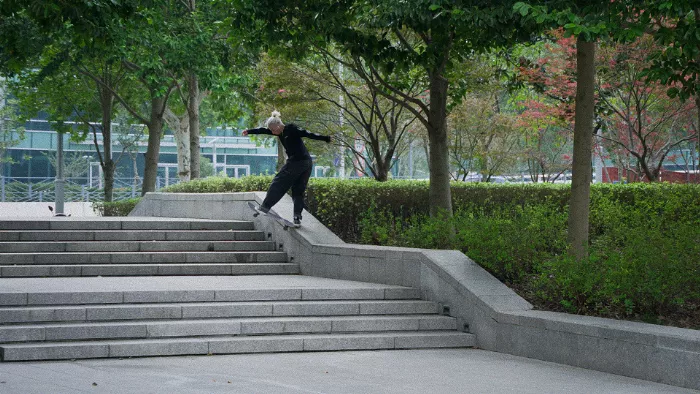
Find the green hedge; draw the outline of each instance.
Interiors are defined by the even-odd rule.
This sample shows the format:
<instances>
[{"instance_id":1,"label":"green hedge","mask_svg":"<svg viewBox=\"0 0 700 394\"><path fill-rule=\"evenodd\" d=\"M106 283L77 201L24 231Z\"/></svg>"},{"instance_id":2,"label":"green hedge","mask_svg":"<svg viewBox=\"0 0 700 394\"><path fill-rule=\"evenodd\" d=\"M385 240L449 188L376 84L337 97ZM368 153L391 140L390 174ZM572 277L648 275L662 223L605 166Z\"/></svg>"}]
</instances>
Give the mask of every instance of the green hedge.
<instances>
[{"instance_id":1,"label":"green hedge","mask_svg":"<svg viewBox=\"0 0 700 394\"><path fill-rule=\"evenodd\" d=\"M163 192L184 193L223 193L236 192L263 191L267 190L272 180L272 176L251 176L239 178L233 178L214 176L181 183L162 189Z\"/></svg>"},{"instance_id":2,"label":"green hedge","mask_svg":"<svg viewBox=\"0 0 700 394\"><path fill-rule=\"evenodd\" d=\"M546 309L619 318L628 318L700 328L700 186L668 184L593 185L591 191L590 258L582 263L573 261L567 252L566 234L570 188L566 185L536 184L500 185L476 183L456 183L452 184L454 218L429 218L428 182L419 181L392 181L381 183L371 180L312 179L306 194L309 211L347 242L427 248L445 248L461 250L538 307ZM177 185L167 190L185 192L224 192L266 190L272 177L250 177L240 179L214 178ZM452 226L457 230L456 236L450 236Z\"/></svg>"},{"instance_id":3,"label":"green hedge","mask_svg":"<svg viewBox=\"0 0 700 394\"><path fill-rule=\"evenodd\" d=\"M361 227L358 221L371 207L376 211L388 214L393 218L404 220L427 214L429 210L429 185L427 181L406 181L400 180L384 182L378 182L371 180L360 180L346 181L334 179L312 179L309 188L307 202L310 211L339 236L349 242L360 242ZM558 207L564 207L568 202L569 190L567 186L530 184L516 185L501 185L485 183L460 183L452 183L453 206L454 210L467 209L478 209L486 212L505 209L516 210L524 206L543 203L552 204Z\"/></svg>"},{"instance_id":4,"label":"green hedge","mask_svg":"<svg viewBox=\"0 0 700 394\"><path fill-rule=\"evenodd\" d=\"M139 197L130 199L111 202L93 202L93 210L100 216L127 216L134 208L141 198Z\"/></svg>"}]
</instances>

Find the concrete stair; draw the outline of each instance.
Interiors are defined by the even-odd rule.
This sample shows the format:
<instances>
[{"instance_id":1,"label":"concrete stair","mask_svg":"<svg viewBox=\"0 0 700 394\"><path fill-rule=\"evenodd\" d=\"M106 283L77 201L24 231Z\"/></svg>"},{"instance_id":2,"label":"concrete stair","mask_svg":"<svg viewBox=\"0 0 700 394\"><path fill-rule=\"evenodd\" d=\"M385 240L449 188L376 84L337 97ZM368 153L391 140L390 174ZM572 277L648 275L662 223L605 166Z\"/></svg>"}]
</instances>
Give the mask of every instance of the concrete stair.
<instances>
[{"instance_id":1,"label":"concrete stair","mask_svg":"<svg viewBox=\"0 0 700 394\"><path fill-rule=\"evenodd\" d=\"M285 252L278 249L274 242L270 241L263 232L254 230L252 222L236 221L198 221L145 218L140 219L120 218L109 220L16 220L0 222L0 277L120 276L292 274L299 273L298 265L289 263Z\"/></svg>"},{"instance_id":2,"label":"concrete stair","mask_svg":"<svg viewBox=\"0 0 700 394\"><path fill-rule=\"evenodd\" d=\"M0 355L3 361L50 360L88 358L302 351L397 349L474 346L474 336L458 331L456 319L440 315L439 305L419 299L419 292L411 288L292 275L262 275L264 276L51 278L28 278L0 279Z\"/></svg>"},{"instance_id":3,"label":"concrete stair","mask_svg":"<svg viewBox=\"0 0 700 394\"><path fill-rule=\"evenodd\" d=\"M279 352L469 347L475 344L475 336L460 331L455 318L442 315L438 304L420 299L420 291L412 288L296 275L300 271L265 233L254 230L251 222L198 221L144 218L99 218L92 220L0 221L0 359L8 361Z\"/></svg>"}]
</instances>

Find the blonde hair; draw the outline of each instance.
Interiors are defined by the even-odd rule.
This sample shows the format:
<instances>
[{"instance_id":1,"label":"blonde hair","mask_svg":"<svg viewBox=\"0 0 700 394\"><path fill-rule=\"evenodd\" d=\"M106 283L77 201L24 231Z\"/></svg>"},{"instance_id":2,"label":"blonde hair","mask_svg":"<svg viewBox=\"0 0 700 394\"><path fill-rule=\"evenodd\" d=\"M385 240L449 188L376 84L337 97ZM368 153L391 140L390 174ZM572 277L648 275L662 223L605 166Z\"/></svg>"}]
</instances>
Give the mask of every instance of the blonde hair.
<instances>
[{"instance_id":1,"label":"blonde hair","mask_svg":"<svg viewBox=\"0 0 700 394\"><path fill-rule=\"evenodd\" d=\"M281 115L280 112L276 110L272 112L271 117L268 118L265 122L265 127L269 127L270 125L275 124L284 125L281 119Z\"/></svg>"}]
</instances>

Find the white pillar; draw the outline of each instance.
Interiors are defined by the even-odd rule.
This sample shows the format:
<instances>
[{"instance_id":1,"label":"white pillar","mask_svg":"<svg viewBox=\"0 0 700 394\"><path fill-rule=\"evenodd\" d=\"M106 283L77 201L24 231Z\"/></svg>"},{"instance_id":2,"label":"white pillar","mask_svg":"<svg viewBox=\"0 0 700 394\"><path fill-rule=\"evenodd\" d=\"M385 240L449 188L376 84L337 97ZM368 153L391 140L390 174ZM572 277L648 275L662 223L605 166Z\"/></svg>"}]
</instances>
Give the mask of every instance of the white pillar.
<instances>
[{"instance_id":1,"label":"white pillar","mask_svg":"<svg viewBox=\"0 0 700 394\"><path fill-rule=\"evenodd\" d=\"M55 216L65 216L64 207L64 199L65 181L63 175L64 168L63 157L63 134L57 132L57 171L55 183Z\"/></svg>"}]
</instances>

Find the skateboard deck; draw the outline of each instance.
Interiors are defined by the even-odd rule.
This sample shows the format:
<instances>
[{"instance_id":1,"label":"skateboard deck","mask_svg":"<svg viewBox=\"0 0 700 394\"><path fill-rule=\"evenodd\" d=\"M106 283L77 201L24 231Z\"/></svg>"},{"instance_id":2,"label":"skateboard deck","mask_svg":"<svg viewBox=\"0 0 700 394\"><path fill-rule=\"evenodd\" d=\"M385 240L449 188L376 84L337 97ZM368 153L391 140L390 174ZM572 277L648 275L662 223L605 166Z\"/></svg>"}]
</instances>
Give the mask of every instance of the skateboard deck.
<instances>
[{"instance_id":1,"label":"skateboard deck","mask_svg":"<svg viewBox=\"0 0 700 394\"><path fill-rule=\"evenodd\" d=\"M271 210L266 213L261 211L258 205L252 201L248 201L248 205L254 212L253 216L256 217L261 214L270 217L283 227L284 230L287 230L289 227L296 228L300 227L300 225L297 225L283 218Z\"/></svg>"}]
</instances>

